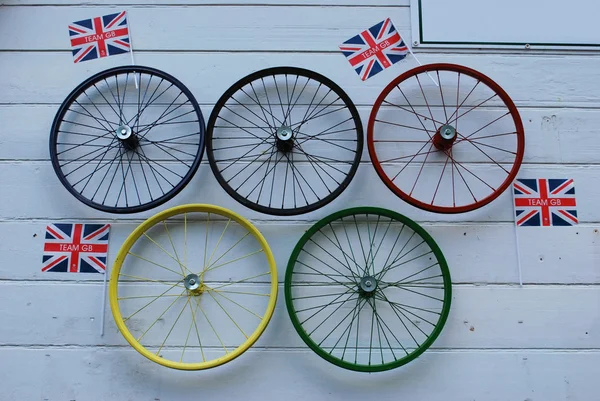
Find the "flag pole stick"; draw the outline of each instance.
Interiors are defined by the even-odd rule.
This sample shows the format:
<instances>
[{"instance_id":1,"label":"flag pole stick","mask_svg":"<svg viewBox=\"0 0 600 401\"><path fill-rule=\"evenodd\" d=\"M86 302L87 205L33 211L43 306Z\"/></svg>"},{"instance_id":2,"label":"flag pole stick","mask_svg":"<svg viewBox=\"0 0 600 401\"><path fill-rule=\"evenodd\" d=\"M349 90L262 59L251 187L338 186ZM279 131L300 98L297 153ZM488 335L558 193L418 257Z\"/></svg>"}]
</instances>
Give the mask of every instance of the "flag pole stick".
<instances>
[{"instance_id":1,"label":"flag pole stick","mask_svg":"<svg viewBox=\"0 0 600 401\"><path fill-rule=\"evenodd\" d=\"M135 66L135 63L133 51L133 42L131 32L131 27L129 23L129 16L127 12L128 26L129 41L130 47L130 52L129 50L132 65ZM136 89L139 89L137 77L138 76L134 74L134 78Z\"/></svg>"},{"instance_id":2,"label":"flag pole stick","mask_svg":"<svg viewBox=\"0 0 600 401\"><path fill-rule=\"evenodd\" d=\"M512 203L513 209L513 216L515 219L514 227L515 229L515 236L516 250L518 270L518 274L519 284L522 288L523 285L522 274L521 260L520 256L520 252L518 226L516 219L517 219L514 192L514 183L512 187L513 197Z\"/></svg>"},{"instance_id":3,"label":"flag pole stick","mask_svg":"<svg viewBox=\"0 0 600 401\"><path fill-rule=\"evenodd\" d=\"M105 316L105 308L106 304L107 288L108 265L109 266L107 262L105 273L104 271L103 290L102 303L101 307L100 322L100 335L102 338L104 334Z\"/></svg>"},{"instance_id":4,"label":"flag pole stick","mask_svg":"<svg viewBox=\"0 0 600 401\"><path fill-rule=\"evenodd\" d=\"M406 41L406 45L410 53L420 66L422 66L423 65L416 56L413 52L411 46ZM434 84L438 87L439 87L439 85L437 81L431 76L429 72L426 72L426 73L430 78ZM403 34L402 37L404 37Z\"/></svg>"}]
</instances>

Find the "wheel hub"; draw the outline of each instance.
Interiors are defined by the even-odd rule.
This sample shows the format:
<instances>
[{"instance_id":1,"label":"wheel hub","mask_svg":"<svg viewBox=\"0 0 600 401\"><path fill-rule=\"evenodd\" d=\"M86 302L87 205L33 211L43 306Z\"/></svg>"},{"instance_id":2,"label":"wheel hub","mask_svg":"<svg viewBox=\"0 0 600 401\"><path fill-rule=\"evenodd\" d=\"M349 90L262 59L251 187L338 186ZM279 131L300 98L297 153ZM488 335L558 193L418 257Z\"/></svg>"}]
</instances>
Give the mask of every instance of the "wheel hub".
<instances>
[{"instance_id":1,"label":"wheel hub","mask_svg":"<svg viewBox=\"0 0 600 401\"><path fill-rule=\"evenodd\" d=\"M433 143L435 147L439 150L447 150L451 148L453 144L456 139L457 135L456 129L450 124L444 124L437 130L433 138Z\"/></svg>"},{"instance_id":2,"label":"wheel hub","mask_svg":"<svg viewBox=\"0 0 600 401\"><path fill-rule=\"evenodd\" d=\"M293 132L291 127L283 125L277 129L276 134L276 141L277 147L280 151L284 152L288 152L292 150L293 146Z\"/></svg>"},{"instance_id":3,"label":"wheel hub","mask_svg":"<svg viewBox=\"0 0 600 401\"><path fill-rule=\"evenodd\" d=\"M198 275L194 274L190 274L184 278L184 285L190 294L195 295L200 295L203 291L204 293L204 284L202 284Z\"/></svg>"},{"instance_id":4,"label":"wheel hub","mask_svg":"<svg viewBox=\"0 0 600 401\"><path fill-rule=\"evenodd\" d=\"M374 293L377 287L377 280L372 276L366 276L361 279L359 286L361 294L365 296L372 296Z\"/></svg>"},{"instance_id":5,"label":"wheel hub","mask_svg":"<svg viewBox=\"0 0 600 401\"><path fill-rule=\"evenodd\" d=\"M125 124L118 127L115 132L116 137L118 138L127 150L135 150L139 144L139 140L132 130L128 125Z\"/></svg>"}]
</instances>

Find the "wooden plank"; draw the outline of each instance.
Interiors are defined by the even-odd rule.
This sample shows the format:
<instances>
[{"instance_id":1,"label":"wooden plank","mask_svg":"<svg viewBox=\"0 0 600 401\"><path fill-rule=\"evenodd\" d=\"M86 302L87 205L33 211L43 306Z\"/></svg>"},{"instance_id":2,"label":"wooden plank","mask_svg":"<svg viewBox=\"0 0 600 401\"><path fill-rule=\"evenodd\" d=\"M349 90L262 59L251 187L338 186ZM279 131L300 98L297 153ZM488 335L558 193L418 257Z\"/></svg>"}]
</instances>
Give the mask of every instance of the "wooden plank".
<instances>
[{"instance_id":1,"label":"wooden plank","mask_svg":"<svg viewBox=\"0 0 600 401\"><path fill-rule=\"evenodd\" d=\"M518 283L516 252L514 242L514 227L510 224L460 224L426 223L423 226L440 246L449 266L453 283ZM600 252L598 245L600 241L599 225L582 225L578 227L562 228L520 228L520 246L524 283L558 283L573 284L600 283L600 273L597 268ZM0 261L0 280L35 280L99 281L103 279L99 274L41 273L41 258L46 224L54 221L49 218L36 222L17 221L0 223L0 237L5 239L0 244L0 254L5 256ZM287 224L263 221L256 221L255 225L265 237L273 253L278 267L279 281L283 282L286 267L294 246L312 222L291 222ZM108 261L110 266L125 239L139 223L133 222L112 221Z\"/></svg>"},{"instance_id":2,"label":"wooden plank","mask_svg":"<svg viewBox=\"0 0 600 401\"><path fill-rule=\"evenodd\" d=\"M502 352L482 351L429 352L402 368L370 377L368 387L364 382L365 376L333 366L309 351L258 350L252 349L238 359L217 369L187 373L164 368L149 361L129 349L47 349L3 348L0 353L3 360L21 362L1 364L0 369L6 383L12 383L3 391L3 399L67 399L86 400L92 393L94 399L112 399L145 400L191 399L197 397L200 385L203 396L209 398L230 397L258 400L273 392L276 384L277 394L290 399L300 399L310 392L314 401L330 400L334 393L342 399L365 399L373 396L373 385L377 388L378 399L389 401L397 399L399 393L411 400L452 401L474 400L485 401L538 399L551 401L586 400L597 391L595 368L600 362L599 352L507 351ZM39 385L31 386L33 380Z\"/></svg>"},{"instance_id":3,"label":"wooden plank","mask_svg":"<svg viewBox=\"0 0 600 401\"><path fill-rule=\"evenodd\" d=\"M600 142L596 141L596 127L600 126L600 113L593 109L581 109L521 108L520 113L524 124L526 143L524 161L536 163L553 163L584 164L597 162L597 155L600 151ZM0 105L0 121L19 121L11 129L11 134L0 137L0 160L49 160L48 145L47 141L54 116L58 109L58 105ZM359 110L363 126L367 126L371 109L367 106L359 106ZM212 110L211 104L201 105L203 115L207 120ZM361 160L368 162L370 160L366 146ZM483 116L478 121L486 121ZM579 140L572 140L575 136Z\"/></svg>"},{"instance_id":4,"label":"wooden plank","mask_svg":"<svg viewBox=\"0 0 600 401\"><path fill-rule=\"evenodd\" d=\"M599 327L595 318L600 295L595 286L527 286L523 288L503 286L454 286L450 315L442 333L431 348L436 349L498 349L527 349L534 348L555 349L600 349ZM86 285L61 283L44 284L2 283L0 298L4 303L12 302L13 308L1 312L4 323L0 329L1 345L46 345L109 346L127 345L117 329L110 311L107 306L105 337L99 337L101 287L100 283ZM294 329L286 311L283 289L281 285L275 314L267 330L257 343L257 347L299 348L308 350ZM139 313L128 327L146 328L163 311L173 298L166 299L163 309L146 308L148 316L141 316L144 312ZM229 313L241 312L235 319L243 328L245 323L252 331L256 326L255 318L223 300ZM172 323L172 319L149 333L144 344L160 344ZM189 317L187 312L173 332L172 341L182 341L189 326ZM217 308L210 311L204 302L206 313L214 314L213 325L224 325L229 323L227 316ZM235 343L236 333L232 324L229 332L216 328L226 343ZM264 286L249 285L240 287L246 291L264 291ZM260 311L260 305L253 300L243 304L254 311ZM212 333L200 330L200 337L207 340ZM67 294L71 307L64 308L65 298L59 294ZM35 293L36 297L20 298L23 292ZM208 348L220 346L216 341L209 345L206 340L203 344ZM155 290L139 291L140 295L154 294ZM382 303L378 308L380 315L385 307ZM393 320L386 320L391 325L399 324ZM365 310L363 318L369 318Z\"/></svg>"},{"instance_id":5,"label":"wooden plank","mask_svg":"<svg viewBox=\"0 0 600 401\"><path fill-rule=\"evenodd\" d=\"M323 7L330 6L410 6L410 0L374 0L370 1L364 0L332 0L328 1L320 0L261 0L254 3L256 5L272 5L291 6L295 5L310 6L314 5ZM100 5L113 6L125 6L148 5L148 0L128 0L122 3L118 3L112 0L3 0L2 5L21 6L38 6L42 5L51 6L96 6ZM242 6L248 4L241 1L223 0L180 0L176 1L164 0L152 2L152 5L159 6L163 5L165 6L180 5L193 6L216 5L235 5Z\"/></svg>"},{"instance_id":6,"label":"wooden plank","mask_svg":"<svg viewBox=\"0 0 600 401\"><path fill-rule=\"evenodd\" d=\"M75 199L59 182L49 162L1 162L3 173L0 177L0 185L7 193L20 194L17 202L12 196L5 196L0 199L0 219L76 219L84 217L92 219L120 219L124 216L113 216L92 209ZM361 164L351 184L335 201L311 214L310 220L318 219L344 207L371 205L391 209L407 215L418 221L448 221L509 222L513 221L512 198L510 191L506 191L494 201L484 207L468 213L445 215L434 214L416 209L401 200L386 187L369 164ZM595 183L599 173L599 167L595 165L582 166L542 165L523 165L518 176L522 178L537 178L541 177L558 178L568 177L575 180L577 191L577 206L581 223L594 223L600 221L600 212L596 206L596 200L600 195L600 189ZM161 208L188 203L207 203L220 205L232 209L251 219L264 219L269 217L245 208L226 193L217 182L207 163L203 162L192 180L180 194L165 204ZM486 165L468 165L476 174L486 173ZM144 218L157 212L149 211L135 215L135 218ZM40 203L40 193L47 194L46 202ZM378 194L375 199L371 194ZM307 215L299 218L306 219Z\"/></svg>"},{"instance_id":7,"label":"wooden plank","mask_svg":"<svg viewBox=\"0 0 600 401\"><path fill-rule=\"evenodd\" d=\"M200 104L214 104L224 91L239 79L254 71L273 66L288 65L311 69L332 79L346 91L355 104L371 105L382 89L392 78L417 65L412 56L363 83L358 76L348 64L342 54L268 53L244 53L244 63L239 62L241 55L237 53L171 53L139 52L136 56L136 63L162 69L182 81L192 92ZM526 57L496 54L490 54L485 56L464 54L428 54L419 54L421 63L451 62L468 66L490 76L508 93L518 106L572 106L597 107L600 103L600 95L589 82L588 76L600 67L600 58L579 56L560 57L544 55ZM74 87L94 73L121 64L129 64L129 56L123 55L101 59L87 64L73 64L71 52L5 52L0 67L0 103L49 103L60 104ZM515 80L517 74L521 79Z\"/></svg>"},{"instance_id":8,"label":"wooden plank","mask_svg":"<svg viewBox=\"0 0 600 401\"><path fill-rule=\"evenodd\" d=\"M129 23L132 30L133 51L224 50L249 51L258 50L291 51L338 51L338 45L367 28L391 16L401 34L410 35L409 7L352 7L348 8L332 7L258 6L218 6L212 5L198 7L181 6L132 8L128 10ZM0 35L0 50L60 50L71 51L67 27L71 22L121 11L123 7L114 8L100 7L45 7L10 7L3 11L3 29L7 32L20 32L16 35ZM37 24L46 35L39 35L18 29L22 25ZM294 16L293 21L280 17L287 13ZM248 15L253 17L253 24L248 24Z\"/></svg>"}]
</instances>

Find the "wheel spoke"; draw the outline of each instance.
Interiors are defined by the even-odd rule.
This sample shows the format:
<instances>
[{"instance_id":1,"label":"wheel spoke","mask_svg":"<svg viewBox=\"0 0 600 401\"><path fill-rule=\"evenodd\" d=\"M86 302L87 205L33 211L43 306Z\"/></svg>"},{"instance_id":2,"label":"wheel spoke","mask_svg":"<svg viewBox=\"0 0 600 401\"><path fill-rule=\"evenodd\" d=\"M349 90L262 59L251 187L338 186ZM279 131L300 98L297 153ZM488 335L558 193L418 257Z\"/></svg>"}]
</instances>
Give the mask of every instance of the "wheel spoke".
<instances>
[{"instance_id":1,"label":"wheel spoke","mask_svg":"<svg viewBox=\"0 0 600 401\"><path fill-rule=\"evenodd\" d=\"M107 131L114 130L117 125L116 123L107 120L101 112L91 100L84 91L84 95L89 99L92 104L100 114L100 118L92 114L87 108L77 101L74 102L86 112L84 113L79 112L72 109L70 111L81 115L90 117L94 119L101 127ZM108 127L104 124L104 123L108 123Z\"/></svg>"},{"instance_id":2,"label":"wheel spoke","mask_svg":"<svg viewBox=\"0 0 600 401\"><path fill-rule=\"evenodd\" d=\"M349 282L344 282L334 279L332 275L320 272L319 270L314 267L307 264L301 261L297 261L297 263L306 267L317 273L318 273L327 278L331 279L332 282L336 284L344 286L349 289L354 289L354 288L356 284L351 278L343 275L333 268L331 269L335 271L340 275L347 278ZM319 282L313 282L312 283L316 284ZM307 253L309 252L303 251ZM321 259L316 258L319 260Z\"/></svg>"},{"instance_id":3,"label":"wheel spoke","mask_svg":"<svg viewBox=\"0 0 600 401\"><path fill-rule=\"evenodd\" d=\"M177 282L176 284L175 284L171 286L170 287L158 296L152 296L153 299L142 307L140 308L136 311L123 319L124 323L125 322L147 307L149 306L157 300L164 296L165 296L165 294L171 290L176 287L180 287ZM183 292L180 294L176 295L177 299L178 299L185 293ZM151 280L149 281L153 281L155 280Z\"/></svg>"},{"instance_id":4,"label":"wheel spoke","mask_svg":"<svg viewBox=\"0 0 600 401\"><path fill-rule=\"evenodd\" d=\"M408 99L402 90L399 86L395 86L400 92L408 104L413 114L414 114L418 117L419 115L415 110L411 103L408 100ZM430 139L433 139L433 135L430 132L425 126L420 118L417 118L423 129L427 134Z\"/></svg>"},{"instance_id":5,"label":"wheel spoke","mask_svg":"<svg viewBox=\"0 0 600 401\"><path fill-rule=\"evenodd\" d=\"M263 252L265 250L261 249L258 249L260 250L257 250L242 256L226 262L216 265L207 268L204 273L216 269L220 267L225 266L238 261L245 259L254 255L256 255Z\"/></svg>"},{"instance_id":6,"label":"wheel spoke","mask_svg":"<svg viewBox=\"0 0 600 401\"><path fill-rule=\"evenodd\" d=\"M202 347L201 341L196 322L195 317L197 310L197 304L196 309L193 309L191 304L188 299L188 302L187 304L190 308L190 310L192 318L192 322L190 323L190 327L188 331L179 362L182 363L185 352L189 339L192 329L195 325L196 329L196 332L198 340L202 355L203 361L206 361Z\"/></svg>"},{"instance_id":7,"label":"wheel spoke","mask_svg":"<svg viewBox=\"0 0 600 401\"><path fill-rule=\"evenodd\" d=\"M353 295L350 289L342 293L335 298L329 302L313 307L296 310L297 313L318 308L319 310L313 313L306 318L301 322L303 324L310 320L326 309L332 305L339 305L349 301ZM337 301L345 295L350 295L341 301ZM338 306L338 308L340 307L342 306Z\"/></svg>"},{"instance_id":8,"label":"wheel spoke","mask_svg":"<svg viewBox=\"0 0 600 401\"><path fill-rule=\"evenodd\" d=\"M172 302L152 323L136 340L139 342L155 325L173 306L185 293L185 290L180 296L175 298Z\"/></svg>"},{"instance_id":9,"label":"wheel spoke","mask_svg":"<svg viewBox=\"0 0 600 401\"><path fill-rule=\"evenodd\" d=\"M478 142L470 140L466 140L482 153L490 160L508 174L510 174L511 173L507 170L496 161L478 146L476 145L478 144L489 147L498 150L517 155L515 154L517 153L508 151L496 147L484 144L482 144Z\"/></svg>"},{"instance_id":10,"label":"wheel spoke","mask_svg":"<svg viewBox=\"0 0 600 401\"><path fill-rule=\"evenodd\" d=\"M409 196L412 195L413 192L415 188L420 177L424 167L427 161L427 159L433 148L433 142L430 146L429 150L426 154L424 159L422 163L414 183L409 194Z\"/></svg>"},{"instance_id":11,"label":"wheel spoke","mask_svg":"<svg viewBox=\"0 0 600 401\"><path fill-rule=\"evenodd\" d=\"M323 325L328 319L330 317L336 312L343 306L343 302L342 304L338 305L328 316L323 319L321 323L320 323L310 332L307 334L311 335ZM331 333L333 333L338 326L352 313L352 309L340 322L339 324L332 329L322 341L319 345L321 345ZM351 300L351 299L354 295L355 294L350 294L346 301Z\"/></svg>"},{"instance_id":12,"label":"wheel spoke","mask_svg":"<svg viewBox=\"0 0 600 401\"><path fill-rule=\"evenodd\" d=\"M115 145L114 139L106 149L96 167L92 172L85 176L81 179L73 184L73 188L88 177L88 181L84 187L81 191L82 192L93 175L98 171L105 167L105 166L111 162L107 162L100 167L98 166L103 162L104 158L110 150L118 148L119 145ZM73 173L86 166L86 164L82 164L82 165L72 170L65 174L65 177L67 177ZM90 163L98 158L96 157L90 161ZM118 156L117 154L113 160L114 161Z\"/></svg>"},{"instance_id":13,"label":"wheel spoke","mask_svg":"<svg viewBox=\"0 0 600 401\"><path fill-rule=\"evenodd\" d=\"M145 232L144 231L143 235L160 249L180 266L180 267L182 271L182 275L185 275L185 267L183 266L178 258L174 256L165 249L153 239ZM166 224L165 222L165 226L166 228ZM167 231L168 233L168 228Z\"/></svg>"},{"instance_id":14,"label":"wheel spoke","mask_svg":"<svg viewBox=\"0 0 600 401\"><path fill-rule=\"evenodd\" d=\"M430 115L431 121L432 121L434 125L434 128L437 132L437 126L436 126L432 111L427 100L427 96L425 94L418 75L415 75L415 77L417 81L422 94L428 110Z\"/></svg>"},{"instance_id":15,"label":"wheel spoke","mask_svg":"<svg viewBox=\"0 0 600 401\"><path fill-rule=\"evenodd\" d=\"M408 357L409 353L402 343L396 336L394 332L388 325L381 317L377 312L376 316L378 320L388 331L400 346ZM402 321L403 326L406 330L411 336L412 338L412 335L402 320L400 319L401 323ZM390 350L392 350L392 355L393 353L393 346L392 348L390 344L389 346L389 340L388 343ZM384 332L384 336L385 336L385 332L382 327L382 331Z\"/></svg>"},{"instance_id":16,"label":"wheel spoke","mask_svg":"<svg viewBox=\"0 0 600 401\"><path fill-rule=\"evenodd\" d=\"M430 146L430 150L424 153L420 153L422 149L426 147L429 142L426 142L422 147L417 154L410 156L411 158L399 172L393 177L391 181L395 181L398 176L405 170L416 157L417 156L422 155L426 155L426 156L432 151L432 147Z\"/></svg>"},{"instance_id":17,"label":"wheel spoke","mask_svg":"<svg viewBox=\"0 0 600 401\"><path fill-rule=\"evenodd\" d=\"M207 266L207 271L211 270L216 263L220 260L226 255L241 242L250 235L250 232L248 232L245 234L236 242L216 259L213 263Z\"/></svg>"},{"instance_id":18,"label":"wheel spoke","mask_svg":"<svg viewBox=\"0 0 600 401\"><path fill-rule=\"evenodd\" d=\"M390 271L396 268L407 264L413 261L421 258L425 256L427 256L434 252L431 250L425 253L424 253L400 263L396 264L394 264L382 270L383 273L381 277ZM422 243L418 245L420 246ZM408 254L410 251L406 253ZM401 257L399 260L402 259ZM417 247L413 248L414 249Z\"/></svg>"},{"instance_id":19,"label":"wheel spoke","mask_svg":"<svg viewBox=\"0 0 600 401\"><path fill-rule=\"evenodd\" d=\"M212 290L216 290L232 285L247 282L250 280L261 277L263 277L270 274L270 272L267 272L259 274L250 277L225 284L216 287L212 287Z\"/></svg>"},{"instance_id":20,"label":"wheel spoke","mask_svg":"<svg viewBox=\"0 0 600 401\"><path fill-rule=\"evenodd\" d=\"M455 120L455 126L457 126L459 113L459 110L478 86L481 82L479 79L467 95L459 105L457 100L457 106L457 107L454 113L451 115L446 123L447 123L452 120L452 118L456 117ZM458 100L458 92L457 94L457 98Z\"/></svg>"},{"instance_id":21,"label":"wheel spoke","mask_svg":"<svg viewBox=\"0 0 600 401\"><path fill-rule=\"evenodd\" d=\"M181 273L171 269L161 264L159 264L148 259L140 255L135 254L131 252L127 252L129 253L127 254L137 258L145 261L151 264L156 266L161 267L161 268L174 273L179 276L183 276Z\"/></svg>"},{"instance_id":22,"label":"wheel spoke","mask_svg":"<svg viewBox=\"0 0 600 401\"><path fill-rule=\"evenodd\" d=\"M413 283L428 279L442 277L441 275L436 275L419 279L408 281L404 281L432 268L432 267L439 266L437 262L433 263L433 264L426 267L415 273L405 277L402 279L392 283L389 283L381 282L385 287L386 288L390 286L396 286Z\"/></svg>"},{"instance_id":23,"label":"wheel spoke","mask_svg":"<svg viewBox=\"0 0 600 401\"><path fill-rule=\"evenodd\" d=\"M215 335L219 341L221 345L225 351L226 355L229 351L225 345L223 341L217 332L214 326L211 321L208 317L204 310L200 305L200 301L196 299L197 305L198 307L208 323L212 330Z\"/></svg>"},{"instance_id":24,"label":"wheel spoke","mask_svg":"<svg viewBox=\"0 0 600 401\"><path fill-rule=\"evenodd\" d=\"M101 188L113 165L121 155L121 147L122 146L118 145L116 147L119 151L111 161L108 166L108 167L99 184L94 192L91 197L92 202L94 200L100 188ZM107 190L107 194L112 184L112 180L111 179L111 184L109 184L109 188ZM89 177L91 181L91 178L93 175ZM117 170L118 169L115 169L115 174ZM113 178L114 180L114 176L113 174ZM83 192L83 188L82 191L80 192ZM86 185L87 187L87 182Z\"/></svg>"},{"instance_id":25,"label":"wheel spoke","mask_svg":"<svg viewBox=\"0 0 600 401\"><path fill-rule=\"evenodd\" d=\"M449 160L450 160L449 156L446 160L442 169L442 171L433 195L432 200L430 204L433 205L441 183L443 176Z\"/></svg>"},{"instance_id":26,"label":"wheel spoke","mask_svg":"<svg viewBox=\"0 0 600 401\"><path fill-rule=\"evenodd\" d=\"M174 253L175 257L175 259L180 267L182 272L182 275L185 276L186 272L190 273L186 266L182 264L177 253L177 251L172 238L165 219L164 221L163 219L163 225L166 231Z\"/></svg>"},{"instance_id":27,"label":"wheel spoke","mask_svg":"<svg viewBox=\"0 0 600 401\"><path fill-rule=\"evenodd\" d=\"M408 129L427 132L427 130L423 128L421 128L410 126L403 124L395 123L377 119L375 119L376 122L380 122L381 123ZM403 141L399 140L391 141L377 140L374 142L418 142L416 143L423 142L431 142L429 141ZM396 106L399 107L401 106Z\"/></svg>"},{"instance_id":28,"label":"wheel spoke","mask_svg":"<svg viewBox=\"0 0 600 401\"><path fill-rule=\"evenodd\" d=\"M251 314L255 316L262 321L263 317L245 307L237 302L233 300L229 297L225 295L222 294L224 293L217 291L212 291L216 293L215 294L219 295L227 300L241 308ZM207 290L211 291L213 290L209 289Z\"/></svg>"},{"instance_id":29,"label":"wheel spoke","mask_svg":"<svg viewBox=\"0 0 600 401\"><path fill-rule=\"evenodd\" d=\"M354 279L358 278L350 268L349 263L345 264L338 259L325 248L317 242L311 239L309 239L312 243L322 250L330 256L342 266L348 269ZM338 275L347 278L349 281L352 278L343 274L337 270L330 266L326 264L330 268L338 273ZM318 260L322 263L325 264L323 261L307 251L304 251L314 258ZM354 262L357 267L360 266L355 262ZM342 251L344 254L345 257L345 253Z\"/></svg>"},{"instance_id":30,"label":"wheel spoke","mask_svg":"<svg viewBox=\"0 0 600 401\"><path fill-rule=\"evenodd\" d=\"M271 294L263 293L256 293L250 292L236 291L226 290L222 290L210 289L213 291L219 293L227 293L238 294L247 295L260 296L264 296L269 297L270 295Z\"/></svg>"},{"instance_id":31,"label":"wheel spoke","mask_svg":"<svg viewBox=\"0 0 600 401\"><path fill-rule=\"evenodd\" d=\"M336 241L335 243L321 230L318 231L330 242L340 250L347 264L345 265L354 277L359 277L354 272L350 266L348 259L353 262L353 263L357 268L357 272L361 271L360 270L360 265L356 261L353 256L349 255L344 250L337 236L333 227L329 223L329 228L330 228Z\"/></svg>"},{"instance_id":32,"label":"wheel spoke","mask_svg":"<svg viewBox=\"0 0 600 401\"><path fill-rule=\"evenodd\" d=\"M417 341L412 332L408 327L402 318L398 313L399 312L392 304L388 304L390 305L392 310L405 329L413 340L416 346L419 347L421 344ZM404 318L416 326L415 324L400 311L400 314L402 314ZM385 298L385 294L383 300L388 301L386 297ZM420 330L418 326L416 327Z\"/></svg>"},{"instance_id":33,"label":"wheel spoke","mask_svg":"<svg viewBox=\"0 0 600 401\"><path fill-rule=\"evenodd\" d=\"M212 296L212 291L209 290L208 293L211 297L218 305L232 322L239 330L244 336L247 340L249 337L239 325L227 311L218 300L213 294Z\"/></svg>"},{"instance_id":34,"label":"wheel spoke","mask_svg":"<svg viewBox=\"0 0 600 401\"><path fill-rule=\"evenodd\" d=\"M493 191L497 190L494 188L485 181L480 177L471 171L467 168L461 163L457 161L451 156L449 156L456 165L461 167L470 174L488 187ZM458 169L457 167L457 171L459 171Z\"/></svg>"},{"instance_id":35,"label":"wheel spoke","mask_svg":"<svg viewBox=\"0 0 600 401\"><path fill-rule=\"evenodd\" d=\"M322 341L319 346L340 326L352 312L353 317L350 321L349 325L347 326L348 334L351 332L352 326L355 319L359 318L361 310L363 309L366 303L359 298L356 305L338 324L334 329L329 332ZM344 347L344 354L347 347L347 342ZM340 339L344 336L345 330L341 335ZM337 344L337 341L334 345L334 349ZM357 329L358 327L358 321L357 323ZM356 350L359 348L357 346ZM339 338L338 341L339 343Z\"/></svg>"},{"instance_id":36,"label":"wheel spoke","mask_svg":"<svg viewBox=\"0 0 600 401\"><path fill-rule=\"evenodd\" d=\"M444 111L444 115L447 122L448 121L448 117L447 113L446 108L444 97L441 82L439 73L439 69L437 72L436 70L439 85L440 95L442 102L442 106Z\"/></svg>"},{"instance_id":37,"label":"wheel spoke","mask_svg":"<svg viewBox=\"0 0 600 401\"><path fill-rule=\"evenodd\" d=\"M268 112L265 108L260 102L260 100L252 84L250 82L251 88L255 96L255 98L254 98L247 93L243 88L240 88L240 91L243 93L257 105L259 106L263 115L265 123L269 126L267 127L272 129L275 125L274 115L273 117L269 112L272 118L273 124L272 126L268 121L268 118L266 113Z\"/></svg>"},{"instance_id":38,"label":"wheel spoke","mask_svg":"<svg viewBox=\"0 0 600 401\"><path fill-rule=\"evenodd\" d=\"M378 331L379 340L379 344L382 345L381 336L381 332L383 332L384 338L392 355L394 359L397 359L395 353L394 355L394 350L390 343L386 333L382 326L379 314L378 314L376 306L376 302L374 300L373 302L369 301L374 313L376 319ZM384 364L383 347L380 346L381 360L381 364ZM403 349L408 356L408 352L403 348ZM400 345L402 344L398 341Z\"/></svg>"},{"instance_id":39,"label":"wheel spoke","mask_svg":"<svg viewBox=\"0 0 600 401\"><path fill-rule=\"evenodd\" d=\"M172 332L183 313L190 302L190 298L188 298L181 311L178 315L175 321L161 345L155 355L159 355L160 352L164 346Z\"/></svg>"},{"instance_id":40,"label":"wheel spoke","mask_svg":"<svg viewBox=\"0 0 600 401\"><path fill-rule=\"evenodd\" d=\"M183 288L185 288L183 286L179 284L181 280L176 281L176 282L172 281L151 279L149 278L138 276L122 273L120 273L120 276L125 276L123 277L131 278L142 281L146 282L159 283L176 286Z\"/></svg>"},{"instance_id":41,"label":"wheel spoke","mask_svg":"<svg viewBox=\"0 0 600 401\"><path fill-rule=\"evenodd\" d=\"M212 265L211 264L212 259L220 244L231 222L231 217L227 222L218 240L216 245L211 254L207 263L203 268L202 274L203 272L203 274L208 270L208 266Z\"/></svg>"}]
</instances>

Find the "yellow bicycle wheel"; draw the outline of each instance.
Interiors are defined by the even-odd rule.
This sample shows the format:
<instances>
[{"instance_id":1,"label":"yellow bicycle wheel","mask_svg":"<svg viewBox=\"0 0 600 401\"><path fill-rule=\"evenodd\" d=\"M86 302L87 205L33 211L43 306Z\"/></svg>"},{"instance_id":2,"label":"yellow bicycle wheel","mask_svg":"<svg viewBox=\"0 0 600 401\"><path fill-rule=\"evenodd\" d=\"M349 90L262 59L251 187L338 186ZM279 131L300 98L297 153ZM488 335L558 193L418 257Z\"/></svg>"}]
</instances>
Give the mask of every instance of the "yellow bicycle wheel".
<instances>
[{"instance_id":1,"label":"yellow bicycle wheel","mask_svg":"<svg viewBox=\"0 0 600 401\"><path fill-rule=\"evenodd\" d=\"M277 294L277 273L273 255L264 237L250 222L232 211L217 206L202 204L190 204L172 208L159 213L145 221L130 234L119 251L111 274L109 292L111 309L118 328L130 345L148 359L167 367L185 370L197 370L211 368L233 360L255 343L265 329L274 311Z\"/></svg>"}]
</instances>

